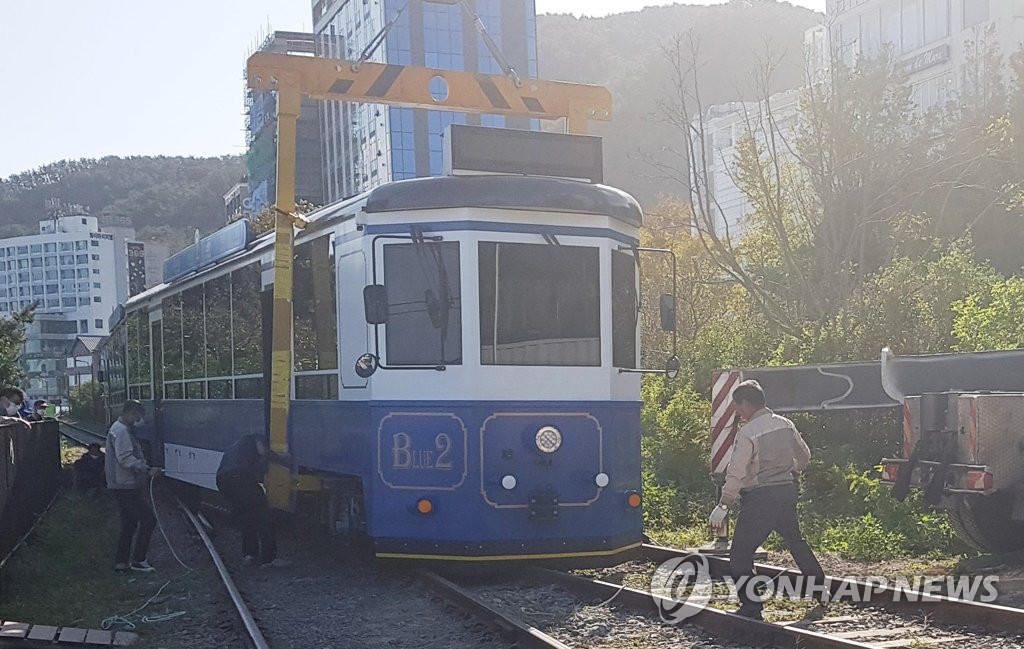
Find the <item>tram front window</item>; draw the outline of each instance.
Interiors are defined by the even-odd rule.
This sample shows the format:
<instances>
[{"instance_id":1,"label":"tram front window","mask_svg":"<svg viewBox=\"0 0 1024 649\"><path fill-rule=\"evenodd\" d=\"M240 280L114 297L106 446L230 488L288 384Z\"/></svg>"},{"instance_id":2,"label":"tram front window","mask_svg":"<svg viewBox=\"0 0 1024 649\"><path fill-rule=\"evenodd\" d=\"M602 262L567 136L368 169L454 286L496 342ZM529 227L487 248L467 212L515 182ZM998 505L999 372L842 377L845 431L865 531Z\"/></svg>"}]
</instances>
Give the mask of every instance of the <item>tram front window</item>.
<instances>
[{"instance_id":1,"label":"tram front window","mask_svg":"<svg viewBox=\"0 0 1024 649\"><path fill-rule=\"evenodd\" d=\"M480 242L479 250L481 364L487 365L586 366L601 366L600 341L599 248L589 247Z\"/></svg>"},{"instance_id":2,"label":"tram front window","mask_svg":"<svg viewBox=\"0 0 1024 649\"><path fill-rule=\"evenodd\" d=\"M422 242L406 244L389 244L384 246L384 279L387 290L389 307L386 327L387 363L394 366L427 365L457 365L462 363L462 346L459 244L455 242Z\"/></svg>"}]
</instances>

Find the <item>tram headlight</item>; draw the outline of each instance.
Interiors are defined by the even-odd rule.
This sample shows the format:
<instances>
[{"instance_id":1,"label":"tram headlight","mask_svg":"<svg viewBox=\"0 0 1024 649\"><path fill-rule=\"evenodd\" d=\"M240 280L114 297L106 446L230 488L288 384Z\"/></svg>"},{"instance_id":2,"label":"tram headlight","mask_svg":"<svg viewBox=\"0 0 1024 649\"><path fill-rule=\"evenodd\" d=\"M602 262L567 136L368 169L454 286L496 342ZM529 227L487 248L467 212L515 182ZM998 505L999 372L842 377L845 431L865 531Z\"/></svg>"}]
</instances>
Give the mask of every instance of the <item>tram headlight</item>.
<instances>
[{"instance_id":1,"label":"tram headlight","mask_svg":"<svg viewBox=\"0 0 1024 649\"><path fill-rule=\"evenodd\" d=\"M539 429L535 436L535 442L539 451L548 454L553 453L560 448L562 441L562 436L559 430L552 426L544 426Z\"/></svg>"},{"instance_id":2,"label":"tram headlight","mask_svg":"<svg viewBox=\"0 0 1024 649\"><path fill-rule=\"evenodd\" d=\"M595 484L600 488L607 487L610 481L609 477L606 473L600 472L595 477Z\"/></svg>"},{"instance_id":3,"label":"tram headlight","mask_svg":"<svg viewBox=\"0 0 1024 649\"><path fill-rule=\"evenodd\" d=\"M516 487L517 483L515 476L511 475L505 475L501 480L501 484L503 488L507 490L511 490Z\"/></svg>"}]
</instances>

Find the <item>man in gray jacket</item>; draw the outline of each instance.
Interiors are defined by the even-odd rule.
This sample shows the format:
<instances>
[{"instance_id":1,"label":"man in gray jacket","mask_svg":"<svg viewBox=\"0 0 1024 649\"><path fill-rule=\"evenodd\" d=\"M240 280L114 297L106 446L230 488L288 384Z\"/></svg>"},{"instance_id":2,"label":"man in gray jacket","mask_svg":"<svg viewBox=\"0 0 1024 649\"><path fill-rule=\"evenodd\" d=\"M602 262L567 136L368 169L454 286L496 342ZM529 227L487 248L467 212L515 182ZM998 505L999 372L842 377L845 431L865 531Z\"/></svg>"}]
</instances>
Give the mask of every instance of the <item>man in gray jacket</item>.
<instances>
[{"instance_id":1,"label":"man in gray jacket","mask_svg":"<svg viewBox=\"0 0 1024 649\"><path fill-rule=\"evenodd\" d=\"M105 454L105 473L107 485L114 495L120 509L121 527L115 562L115 571L155 572L146 559L149 544L156 522L152 509L146 501L144 492L150 480L161 473L161 469L149 466L146 462L140 444L133 434L132 427L144 420L144 406L138 401L130 400L124 403L121 416L112 424L107 436Z\"/></svg>"},{"instance_id":2,"label":"man in gray jacket","mask_svg":"<svg viewBox=\"0 0 1024 649\"><path fill-rule=\"evenodd\" d=\"M763 604L758 594L748 592L747 583L753 575L753 558L757 548L773 530L779 532L802 573L819 586L824 585L824 573L812 550L802 536L797 515L797 478L810 461L810 451L791 420L773 413L765 405L765 396L759 383L750 380L741 382L731 395L737 412L746 423L736 436L720 501L708 520L713 528L720 528L734 503L739 497L740 506L731 548L730 565L741 603L738 614L761 619Z\"/></svg>"}]
</instances>

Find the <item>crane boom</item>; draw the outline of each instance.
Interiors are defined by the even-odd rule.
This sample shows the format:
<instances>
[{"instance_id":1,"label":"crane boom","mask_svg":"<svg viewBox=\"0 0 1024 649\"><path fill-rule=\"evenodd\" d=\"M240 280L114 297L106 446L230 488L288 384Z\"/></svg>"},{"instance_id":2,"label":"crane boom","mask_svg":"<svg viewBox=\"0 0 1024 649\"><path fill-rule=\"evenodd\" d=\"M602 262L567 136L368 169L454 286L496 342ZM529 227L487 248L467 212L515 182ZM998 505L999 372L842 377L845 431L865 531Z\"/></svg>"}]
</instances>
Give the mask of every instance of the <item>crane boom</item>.
<instances>
[{"instance_id":1,"label":"crane boom","mask_svg":"<svg viewBox=\"0 0 1024 649\"><path fill-rule=\"evenodd\" d=\"M518 85L508 76L480 74L472 72L341 60L262 52L250 56L248 67L249 88L285 92L289 89L315 99L387 104L406 107L553 120L566 117L568 132L585 133L589 119L607 121L612 117L611 93L602 86L529 79ZM443 98L435 91L438 86L446 88ZM435 92L430 92L434 80Z\"/></svg>"}]
</instances>

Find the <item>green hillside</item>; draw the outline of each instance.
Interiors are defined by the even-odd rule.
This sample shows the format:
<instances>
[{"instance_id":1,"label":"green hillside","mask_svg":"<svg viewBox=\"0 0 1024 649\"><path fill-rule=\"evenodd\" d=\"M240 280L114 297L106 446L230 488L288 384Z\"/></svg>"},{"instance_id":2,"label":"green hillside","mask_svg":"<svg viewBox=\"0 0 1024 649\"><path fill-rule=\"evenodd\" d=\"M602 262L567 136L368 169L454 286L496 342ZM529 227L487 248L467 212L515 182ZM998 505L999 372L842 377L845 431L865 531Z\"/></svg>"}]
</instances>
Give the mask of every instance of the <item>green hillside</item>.
<instances>
[{"instance_id":1,"label":"green hillside","mask_svg":"<svg viewBox=\"0 0 1024 649\"><path fill-rule=\"evenodd\" d=\"M6 234L28 234L37 231L37 221L45 217L45 200L52 197L88 207L93 215L130 216L141 239L159 239L172 245L189 240L195 227L205 232L223 225L223 194L245 173L241 157L200 158L135 156L124 158L111 156L99 159L65 160L0 180L0 222L10 225Z\"/></svg>"}]
</instances>

